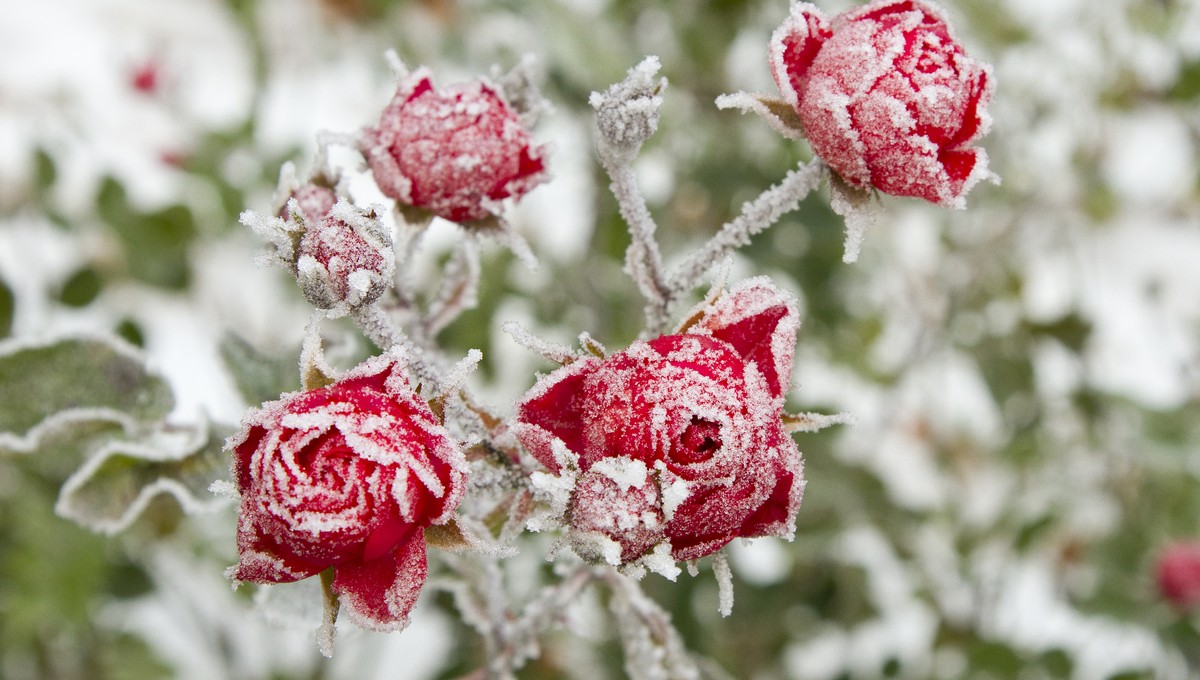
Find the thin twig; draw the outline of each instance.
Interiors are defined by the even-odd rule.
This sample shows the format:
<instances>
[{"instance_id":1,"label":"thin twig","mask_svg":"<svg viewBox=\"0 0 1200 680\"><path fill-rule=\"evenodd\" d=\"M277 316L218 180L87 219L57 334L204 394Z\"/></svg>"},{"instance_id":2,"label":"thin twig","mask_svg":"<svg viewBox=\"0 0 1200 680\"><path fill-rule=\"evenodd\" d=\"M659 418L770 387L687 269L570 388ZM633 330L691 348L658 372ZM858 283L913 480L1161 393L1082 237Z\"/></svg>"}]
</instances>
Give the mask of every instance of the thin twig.
<instances>
[{"instance_id":1,"label":"thin twig","mask_svg":"<svg viewBox=\"0 0 1200 680\"><path fill-rule=\"evenodd\" d=\"M799 204L818 184L827 166L819 159L815 159L789 172L783 180L769 188L752 201L743 204L741 214L729 222L700 249L686 258L672 274L669 280L669 288L676 296L700 284L704 276L710 268L737 248L748 244L753 236L767 229L783 215L797 208Z\"/></svg>"},{"instance_id":2,"label":"thin twig","mask_svg":"<svg viewBox=\"0 0 1200 680\"><path fill-rule=\"evenodd\" d=\"M646 313L648 326L655 329L662 324L672 297L661 254L655 235L657 227L638 185L634 171L628 164L611 162L606 158L607 154L601 154L602 163L611 180L610 188L618 203L620 213L628 225L631 241L626 253L626 268L648 302Z\"/></svg>"}]
</instances>

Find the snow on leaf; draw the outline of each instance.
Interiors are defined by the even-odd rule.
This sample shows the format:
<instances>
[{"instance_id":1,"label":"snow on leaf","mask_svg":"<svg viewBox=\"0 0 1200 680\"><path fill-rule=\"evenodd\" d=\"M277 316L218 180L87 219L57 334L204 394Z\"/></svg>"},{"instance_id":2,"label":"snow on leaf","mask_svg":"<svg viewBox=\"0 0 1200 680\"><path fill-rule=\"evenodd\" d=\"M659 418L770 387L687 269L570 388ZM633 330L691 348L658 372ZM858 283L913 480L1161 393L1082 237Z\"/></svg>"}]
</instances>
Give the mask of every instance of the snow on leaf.
<instances>
[{"instance_id":1,"label":"snow on leaf","mask_svg":"<svg viewBox=\"0 0 1200 680\"><path fill-rule=\"evenodd\" d=\"M13 340L0 344L0 452L29 453L38 450L43 437L66 428L81 428L81 432L105 428L98 423L116 423L129 432L163 419L173 406L173 396L167 383L147 367L145 359L137 350L119 340L110 338L78 336L42 342Z\"/></svg>"},{"instance_id":2,"label":"snow on leaf","mask_svg":"<svg viewBox=\"0 0 1200 680\"><path fill-rule=\"evenodd\" d=\"M719 109L736 109L744 113L753 113L759 116L771 126L775 131L789 139L800 140L804 138L803 126L798 115L793 107L782 99L762 94L742 92L722 94L714 102Z\"/></svg>"},{"instance_id":3,"label":"snow on leaf","mask_svg":"<svg viewBox=\"0 0 1200 680\"><path fill-rule=\"evenodd\" d=\"M225 504L227 499L213 498L208 487L229 475L228 461L222 450L226 432L218 432L206 427L180 429L162 429L141 440L132 441L115 439L101 446L86 463L63 484L55 510L59 515L100 533L115 534L127 528L157 495L170 494L187 514L203 512Z\"/></svg>"}]
</instances>

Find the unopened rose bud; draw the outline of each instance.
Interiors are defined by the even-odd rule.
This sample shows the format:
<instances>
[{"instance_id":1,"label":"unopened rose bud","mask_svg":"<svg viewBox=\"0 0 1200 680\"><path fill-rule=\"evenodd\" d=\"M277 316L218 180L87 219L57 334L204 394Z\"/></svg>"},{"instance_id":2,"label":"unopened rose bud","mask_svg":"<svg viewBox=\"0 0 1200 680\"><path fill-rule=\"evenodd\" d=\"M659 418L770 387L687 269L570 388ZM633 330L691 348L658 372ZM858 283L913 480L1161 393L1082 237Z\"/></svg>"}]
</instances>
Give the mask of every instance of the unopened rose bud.
<instances>
[{"instance_id":1,"label":"unopened rose bud","mask_svg":"<svg viewBox=\"0 0 1200 680\"><path fill-rule=\"evenodd\" d=\"M359 144L381 191L404 207L414 208L455 222L468 223L497 217L504 199L518 199L547 178L544 146L535 146L518 113L508 105L495 87L480 80L436 89L427 70L419 69L401 82L393 99L384 110L377 127L365 130Z\"/></svg>"},{"instance_id":2,"label":"unopened rose bud","mask_svg":"<svg viewBox=\"0 0 1200 680\"><path fill-rule=\"evenodd\" d=\"M337 204L322 218L314 222L305 222L306 228L299 242L295 264L295 273L306 298L314 306L324 309L341 309L357 307L374 302L390 286L395 264L390 231L372 214L362 212L351 204L343 202Z\"/></svg>"},{"instance_id":3,"label":"unopened rose bud","mask_svg":"<svg viewBox=\"0 0 1200 680\"><path fill-rule=\"evenodd\" d=\"M589 102L596 111L596 124L602 148L619 155L626 160L632 159L643 144L657 130L662 102L661 92L666 86L666 78L656 78L660 65L657 57L649 56L629 71L626 79L612 85L605 93L592 93Z\"/></svg>"}]
</instances>

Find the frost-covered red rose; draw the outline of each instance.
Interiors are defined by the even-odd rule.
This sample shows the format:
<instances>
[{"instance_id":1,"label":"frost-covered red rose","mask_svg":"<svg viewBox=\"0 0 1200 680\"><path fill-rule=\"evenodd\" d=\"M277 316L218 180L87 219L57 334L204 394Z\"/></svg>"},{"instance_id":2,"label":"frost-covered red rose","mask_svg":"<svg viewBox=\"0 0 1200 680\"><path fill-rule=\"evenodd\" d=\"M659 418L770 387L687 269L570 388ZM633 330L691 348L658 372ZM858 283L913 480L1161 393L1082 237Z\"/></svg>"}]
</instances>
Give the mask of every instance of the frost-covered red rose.
<instances>
[{"instance_id":1,"label":"frost-covered red rose","mask_svg":"<svg viewBox=\"0 0 1200 680\"><path fill-rule=\"evenodd\" d=\"M335 204L318 219L309 221L309 213L317 214L324 204L325 196L315 194L305 203L295 202L305 217L305 228L296 252L295 273L307 300L316 307L326 309L356 307L374 302L390 285L395 266L391 235L387 227L374 217L345 202Z\"/></svg>"},{"instance_id":2,"label":"frost-covered red rose","mask_svg":"<svg viewBox=\"0 0 1200 680\"><path fill-rule=\"evenodd\" d=\"M990 67L969 57L952 32L940 8L919 0L877 0L828 20L810 3L793 2L789 18L773 33L770 48L771 71L785 99L795 108L815 153L850 184L862 188L874 187L892 195L916 197L946 206L963 207L965 194L979 181L990 176L985 151L969 145L984 134L991 122L986 110L994 86Z\"/></svg>"},{"instance_id":3,"label":"frost-covered red rose","mask_svg":"<svg viewBox=\"0 0 1200 680\"><path fill-rule=\"evenodd\" d=\"M791 534L804 485L800 453L782 422L783 401L789 382L799 317L792 298L763 279L754 279L728 292L693 316L695 323L681 333L638 342L609 358L583 357L542 378L518 405L515 432L528 451L554 474L577 477L565 505L565 521L575 536L600 540L596 556L611 563L630 563L664 542L676 560L690 560L714 553L734 538Z\"/></svg>"},{"instance_id":4,"label":"frost-covered red rose","mask_svg":"<svg viewBox=\"0 0 1200 680\"><path fill-rule=\"evenodd\" d=\"M1191 609L1200 604L1200 544L1192 543L1176 543L1165 548L1159 556L1156 566L1156 578L1159 591L1162 597L1172 605L1181 610Z\"/></svg>"},{"instance_id":5,"label":"frost-covered red rose","mask_svg":"<svg viewBox=\"0 0 1200 680\"><path fill-rule=\"evenodd\" d=\"M435 88L426 69L419 69L401 82L390 104L384 109L377 127L365 130L359 145L382 192L402 205L417 208L459 223L488 219L499 213L502 200L519 198L547 178L543 147L535 146L517 112L504 100L497 88L478 80L441 89Z\"/></svg>"},{"instance_id":6,"label":"frost-covered red rose","mask_svg":"<svg viewBox=\"0 0 1200 680\"><path fill-rule=\"evenodd\" d=\"M397 356L385 355L368 360L328 387L289 394L252 411L226 446L233 451L233 474L241 499L238 532L239 562L228 572L235 580L262 583L285 583L307 578L332 568L332 588L357 623L376 630L403 629L427 574L424 528L449 521L465 489L465 457L425 402L411 390L404 376L404 364Z\"/></svg>"}]
</instances>

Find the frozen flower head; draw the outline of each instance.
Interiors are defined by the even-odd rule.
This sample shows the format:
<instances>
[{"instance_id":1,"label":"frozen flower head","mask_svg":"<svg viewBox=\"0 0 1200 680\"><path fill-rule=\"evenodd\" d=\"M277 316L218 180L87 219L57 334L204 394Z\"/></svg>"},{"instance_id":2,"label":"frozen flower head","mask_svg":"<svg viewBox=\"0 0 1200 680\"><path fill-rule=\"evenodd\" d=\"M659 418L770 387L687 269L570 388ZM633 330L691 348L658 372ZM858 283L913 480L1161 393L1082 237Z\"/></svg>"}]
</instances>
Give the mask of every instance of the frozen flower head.
<instances>
[{"instance_id":1,"label":"frozen flower head","mask_svg":"<svg viewBox=\"0 0 1200 680\"><path fill-rule=\"evenodd\" d=\"M305 228L296 252L295 273L306 299L317 308L340 310L357 307L374 302L390 285L395 265L390 231L371 213L365 213L349 203L339 202L316 221L304 220ZM305 215L322 205L326 197L318 193L306 204L298 199L288 202Z\"/></svg>"},{"instance_id":2,"label":"frozen flower head","mask_svg":"<svg viewBox=\"0 0 1200 680\"><path fill-rule=\"evenodd\" d=\"M463 495L466 463L460 450L423 400L413 393L404 376L404 364L397 356L386 355L369 360L326 388L288 394L247 414L240 432L226 443L233 453L233 476L241 496L238 538L239 561L228 573L238 581L285 584L332 569L332 588L357 623L376 630L397 630L404 627L427 573L423 528L448 521Z\"/></svg>"},{"instance_id":3,"label":"frozen flower head","mask_svg":"<svg viewBox=\"0 0 1200 680\"><path fill-rule=\"evenodd\" d=\"M544 147L535 146L518 113L507 104L495 87L478 80L441 89L435 88L426 69L420 69L402 80L391 103L384 109L377 127L365 130L359 145L382 192L400 204L462 224L495 218L504 199L519 198L547 178Z\"/></svg>"},{"instance_id":4,"label":"frozen flower head","mask_svg":"<svg viewBox=\"0 0 1200 680\"><path fill-rule=\"evenodd\" d=\"M1189 610L1200 604L1200 544L1190 543L1176 543L1165 548L1159 556L1156 567L1156 578L1159 591L1162 597L1179 610Z\"/></svg>"},{"instance_id":5,"label":"frozen flower head","mask_svg":"<svg viewBox=\"0 0 1200 680\"><path fill-rule=\"evenodd\" d=\"M530 453L555 474L576 477L563 517L576 546L589 540L600 547L593 555L615 564L633 562L663 543L676 560L690 560L714 553L736 537L791 535L804 484L800 454L782 422L782 409L790 375L799 317L792 298L763 279L754 279L723 295L691 316L695 323L681 332L638 343L612 356L581 358L542 378L518 405L515 432Z\"/></svg>"},{"instance_id":6,"label":"frozen flower head","mask_svg":"<svg viewBox=\"0 0 1200 680\"><path fill-rule=\"evenodd\" d=\"M937 6L919 0L877 0L828 20L810 3L793 2L790 15L771 37L770 59L773 76L788 103L795 108L814 151L849 184L862 188L873 187L893 195L917 197L945 206L963 207L965 194L979 181L990 176L985 151L969 145L985 133L991 121L986 111L994 83L989 66L967 56Z\"/></svg>"}]
</instances>

